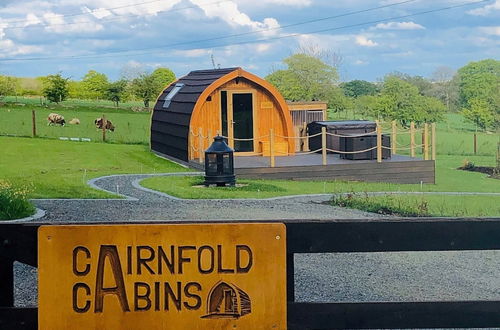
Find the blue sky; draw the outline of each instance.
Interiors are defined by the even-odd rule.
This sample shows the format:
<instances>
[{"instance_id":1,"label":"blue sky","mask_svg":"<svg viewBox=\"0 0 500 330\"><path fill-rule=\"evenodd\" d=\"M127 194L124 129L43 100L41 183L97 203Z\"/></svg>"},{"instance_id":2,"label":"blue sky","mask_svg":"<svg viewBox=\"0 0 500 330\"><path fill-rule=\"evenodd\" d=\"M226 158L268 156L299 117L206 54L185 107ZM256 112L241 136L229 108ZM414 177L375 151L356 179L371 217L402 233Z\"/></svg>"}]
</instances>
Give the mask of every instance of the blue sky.
<instances>
[{"instance_id":1,"label":"blue sky","mask_svg":"<svg viewBox=\"0 0 500 330\"><path fill-rule=\"evenodd\" d=\"M61 72L64 76L80 80L88 70L96 70L107 74L112 80L144 70L150 71L159 66L171 68L179 77L192 70L212 68L212 56L216 64L225 67L238 66L264 77L274 69L282 67L282 59L302 48L335 55L331 63L338 65L342 80L362 79L375 81L390 72L396 71L429 77L440 65L456 69L470 62L488 58L500 59L500 0L482 1L472 0L239 0L0 0L0 74L32 77Z\"/></svg>"}]
</instances>

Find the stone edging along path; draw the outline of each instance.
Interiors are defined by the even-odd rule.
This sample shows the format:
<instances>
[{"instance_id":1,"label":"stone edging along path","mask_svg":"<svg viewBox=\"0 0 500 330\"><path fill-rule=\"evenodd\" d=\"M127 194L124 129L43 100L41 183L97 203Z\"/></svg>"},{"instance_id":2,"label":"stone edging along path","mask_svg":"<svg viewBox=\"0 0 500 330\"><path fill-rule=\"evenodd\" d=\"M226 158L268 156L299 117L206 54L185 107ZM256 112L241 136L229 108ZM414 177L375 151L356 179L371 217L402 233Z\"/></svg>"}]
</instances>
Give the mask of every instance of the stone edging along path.
<instances>
[{"instance_id":1,"label":"stone edging along path","mask_svg":"<svg viewBox=\"0 0 500 330\"><path fill-rule=\"evenodd\" d=\"M131 185L136 189L174 200L194 200L192 199L186 199L177 197L155 190L144 187L139 183L144 179L156 176L200 176L204 175L204 172L176 172L172 173L139 174L119 174L99 177L92 179L87 182L88 185L95 189L123 197L128 200L138 201L140 199L114 191L103 188L95 183L109 178L124 177L133 177L140 176L140 178L135 178L131 181ZM318 197L332 197L335 195L358 194L378 195L383 194L413 194L420 195L424 194L435 195L475 195L500 196L500 193L492 192L423 192L401 191L380 191L376 192L333 193L313 194L291 195L264 198L246 198L224 199L202 199L206 200L272 200L296 198L305 198L310 197L314 199Z\"/></svg>"},{"instance_id":2,"label":"stone edging along path","mask_svg":"<svg viewBox=\"0 0 500 330\"><path fill-rule=\"evenodd\" d=\"M173 173L137 174L119 174L99 177L91 179L87 182L90 187L113 194L122 198L100 199L32 199L37 207L37 212L34 216L12 221L25 222L37 220L50 222L119 221L129 221L134 219L149 220L248 220L257 219L270 220L310 218L314 219L382 217L378 215L357 210L339 208L324 204L335 194L317 194L282 196L267 198L233 199L184 199L173 196L141 186L139 182L144 179L156 176L201 176L204 172L177 172ZM477 195L500 196L500 193L464 192L362 192L363 195L400 194L459 195Z\"/></svg>"}]
</instances>

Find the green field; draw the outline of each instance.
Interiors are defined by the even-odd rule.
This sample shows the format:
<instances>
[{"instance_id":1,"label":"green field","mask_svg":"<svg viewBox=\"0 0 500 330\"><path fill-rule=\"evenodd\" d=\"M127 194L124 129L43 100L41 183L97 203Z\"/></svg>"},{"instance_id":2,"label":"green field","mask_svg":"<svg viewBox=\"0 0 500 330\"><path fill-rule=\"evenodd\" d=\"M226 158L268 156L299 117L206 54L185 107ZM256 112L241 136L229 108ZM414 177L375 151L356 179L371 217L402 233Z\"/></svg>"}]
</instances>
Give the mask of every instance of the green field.
<instances>
[{"instance_id":1,"label":"green field","mask_svg":"<svg viewBox=\"0 0 500 330\"><path fill-rule=\"evenodd\" d=\"M106 138L108 142L126 144L140 144L149 145L150 112L134 112L130 110L123 109L74 106L76 107L58 107L24 106L11 104L7 104L0 107L0 135L17 136L32 136L32 110L35 110L36 116L36 126L37 136L42 137L59 139L60 138L88 138L96 142L102 141L102 130L99 130L95 127L94 120L100 117L104 114L113 124L116 127L114 132L106 132ZM53 111L65 117L66 122L66 126L48 126L47 116ZM71 125L67 123L73 118L77 118L81 121L79 125Z\"/></svg>"},{"instance_id":2,"label":"green field","mask_svg":"<svg viewBox=\"0 0 500 330\"><path fill-rule=\"evenodd\" d=\"M55 107L96 107L111 108L115 108L115 104L111 101L107 100L91 100L71 99L67 99L67 100L60 102L59 105L53 103L48 105ZM8 103L13 103L22 105L35 106L47 105L47 102L44 97L39 96L25 97L17 96L6 96L0 101ZM143 108L144 106L143 101L127 101L119 104L119 108L123 109L138 108Z\"/></svg>"},{"instance_id":3,"label":"green field","mask_svg":"<svg viewBox=\"0 0 500 330\"><path fill-rule=\"evenodd\" d=\"M86 183L89 179L105 175L124 173L145 173L186 171L182 167L158 157L151 153L146 146L63 141L43 139L0 137L0 145L2 152L0 159L0 172L2 178L16 186L30 189L29 198L116 198L116 196L92 189Z\"/></svg>"},{"instance_id":4,"label":"green field","mask_svg":"<svg viewBox=\"0 0 500 330\"><path fill-rule=\"evenodd\" d=\"M47 139L0 137L0 145L3 151L0 160L0 177L18 186L31 188L30 198L89 198L116 197L109 194L91 189L85 184L89 178L118 173L144 173L181 171L185 169L157 157L150 153L148 149L150 113L144 112L131 111L132 104L116 109L102 102L70 100L60 105L40 106L35 98L22 104L6 103L0 105L0 135L31 136L31 109L36 110L38 135ZM246 186L235 188L201 188L192 186L200 182L202 178L159 177L148 179L141 182L147 187L185 198L262 198L289 195L346 192L383 191L500 192L500 181L489 178L484 174L455 170L467 160L478 166L494 166L496 146L500 136L487 132L478 133L478 155L473 155L473 141L474 127L457 114L448 114L445 122L438 124L437 140L436 185L401 185L382 183L344 182L333 181L325 182L303 182L272 180L238 180ZM471 216L490 215L498 210L480 212L483 204L488 206L500 204L500 198L488 196L447 196L440 199L436 196L429 196L429 204L440 206L440 215L453 214L439 205L446 205L457 214L465 209ZM107 132L108 143L101 143L102 132L96 129L93 122L104 113L116 126L115 132ZM75 117L80 119L81 125L68 125L64 127L47 126L46 116L51 112L56 112L64 116L68 121ZM92 142L58 141L60 137L90 138ZM402 145L409 143L409 135L400 134L397 142Z\"/></svg>"}]
</instances>

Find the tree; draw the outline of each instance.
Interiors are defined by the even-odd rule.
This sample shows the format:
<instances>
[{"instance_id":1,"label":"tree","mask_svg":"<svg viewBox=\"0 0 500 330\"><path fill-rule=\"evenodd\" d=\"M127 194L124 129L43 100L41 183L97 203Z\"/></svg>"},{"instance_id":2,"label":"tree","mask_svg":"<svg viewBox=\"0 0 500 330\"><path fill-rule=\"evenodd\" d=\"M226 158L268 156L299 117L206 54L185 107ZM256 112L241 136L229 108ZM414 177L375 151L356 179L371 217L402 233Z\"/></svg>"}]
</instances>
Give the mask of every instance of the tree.
<instances>
[{"instance_id":1,"label":"tree","mask_svg":"<svg viewBox=\"0 0 500 330\"><path fill-rule=\"evenodd\" d=\"M155 90L157 96L158 95L162 92L162 90L176 79L176 77L173 71L167 68L156 68L152 73L153 82L155 86Z\"/></svg>"},{"instance_id":2,"label":"tree","mask_svg":"<svg viewBox=\"0 0 500 330\"><path fill-rule=\"evenodd\" d=\"M462 113L465 118L475 124L478 128L485 129L489 126L492 125L495 119L493 112L489 109L489 105L486 100L480 99L475 98L468 101L468 107L463 109Z\"/></svg>"},{"instance_id":3,"label":"tree","mask_svg":"<svg viewBox=\"0 0 500 330\"><path fill-rule=\"evenodd\" d=\"M94 70L89 70L82 80L82 88L85 93L85 98L93 99L97 99L104 98L106 92L108 87L109 83L107 76Z\"/></svg>"},{"instance_id":4,"label":"tree","mask_svg":"<svg viewBox=\"0 0 500 330\"><path fill-rule=\"evenodd\" d=\"M418 88L419 93L422 95L428 95L429 92L432 88L432 83L428 80L421 76L412 76L408 74L396 71L394 72L389 74L388 76L393 76L404 81L409 83Z\"/></svg>"},{"instance_id":5,"label":"tree","mask_svg":"<svg viewBox=\"0 0 500 330\"><path fill-rule=\"evenodd\" d=\"M378 93L379 89L376 84L367 81L361 80L354 80L349 82L343 83L339 86L343 89L345 95L351 97L356 98L360 96L367 95L374 95Z\"/></svg>"},{"instance_id":6,"label":"tree","mask_svg":"<svg viewBox=\"0 0 500 330\"><path fill-rule=\"evenodd\" d=\"M18 81L16 78L7 76L0 76L0 98L3 98L4 96L13 95L16 93L16 90L18 86Z\"/></svg>"},{"instance_id":7,"label":"tree","mask_svg":"<svg viewBox=\"0 0 500 330\"><path fill-rule=\"evenodd\" d=\"M412 121L418 124L425 122L435 122L441 120L446 108L438 99L421 95L418 88L412 84L393 75L389 75L385 77L380 95L376 96L363 96L357 103L357 108L364 113L379 118L399 121L403 126L407 127Z\"/></svg>"},{"instance_id":8,"label":"tree","mask_svg":"<svg viewBox=\"0 0 500 330\"><path fill-rule=\"evenodd\" d=\"M274 85L283 95L287 99L293 101L308 101L321 100L329 102L329 106L338 101L340 96L336 84L338 80L337 70L333 66L325 64L322 60L306 54L295 54L282 60L287 67L287 69L277 70L268 75L265 79Z\"/></svg>"},{"instance_id":9,"label":"tree","mask_svg":"<svg viewBox=\"0 0 500 330\"><path fill-rule=\"evenodd\" d=\"M107 99L114 102L117 108L119 106L119 102L123 102L126 98L126 93L127 81L123 79L109 84L108 85L105 95Z\"/></svg>"},{"instance_id":10,"label":"tree","mask_svg":"<svg viewBox=\"0 0 500 330\"><path fill-rule=\"evenodd\" d=\"M59 103L66 99L69 93L68 88L68 82L69 78L63 78L60 72L59 74L53 75L49 75L44 78L44 83L43 94L50 102L54 102Z\"/></svg>"},{"instance_id":11,"label":"tree","mask_svg":"<svg viewBox=\"0 0 500 330\"><path fill-rule=\"evenodd\" d=\"M175 76L173 72L166 68L158 68L150 74L146 73L139 74L139 76L131 81L130 86L131 91L135 96L140 98L143 102L145 107L148 108L150 101L155 100L158 96L164 87L175 80Z\"/></svg>"},{"instance_id":12,"label":"tree","mask_svg":"<svg viewBox=\"0 0 500 330\"><path fill-rule=\"evenodd\" d=\"M459 100L463 115L482 112L488 112L491 114L481 117L488 118L493 117L493 121L486 121L488 126L500 126L500 97L498 97L500 89L500 61L491 59L475 62L471 62L458 70L459 82Z\"/></svg>"}]
</instances>

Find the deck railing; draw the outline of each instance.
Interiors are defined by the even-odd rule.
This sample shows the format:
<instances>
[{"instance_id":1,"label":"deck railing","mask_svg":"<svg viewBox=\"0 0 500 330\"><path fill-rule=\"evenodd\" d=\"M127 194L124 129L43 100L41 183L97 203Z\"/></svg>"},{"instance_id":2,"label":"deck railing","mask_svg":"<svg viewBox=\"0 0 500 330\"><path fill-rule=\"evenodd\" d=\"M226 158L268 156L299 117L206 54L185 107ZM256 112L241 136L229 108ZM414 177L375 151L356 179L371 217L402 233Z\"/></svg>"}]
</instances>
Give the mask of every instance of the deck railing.
<instances>
[{"instance_id":1,"label":"deck railing","mask_svg":"<svg viewBox=\"0 0 500 330\"><path fill-rule=\"evenodd\" d=\"M286 143L291 140L300 144L300 150L295 154L304 155L318 153L322 153L322 165L328 165L327 156L328 152L340 154L356 154L368 152L376 149L376 158L377 162L383 162L383 149L390 150L391 155L396 155L400 151L407 151L411 157L415 157L417 148L421 148L421 152L424 160L436 160L436 127L435 123L430 124L424 123L420 129L416 129L415 123L411 122L408 128L398 127L396 121L392 121L390 127L384 129L382 122L376 121L376 128L374 131L357 134L337 134L328 132L323 126L321 132L309 135L307 131L305 122L298 136L286 136L278 134L271 128L268 134L254 138L244 139L224 136L217 130L215 134L220 135L227 139L230 146L234 146L234 143L238 141L255 141L257 146L261 142L269 142L269 152L264 152L262 149L257 152L252 152L252 155L261 156L268 156L270 160L270 166L275 167L275 157L280 156L287 156L291 152L278 150L276 140L280 139ZM354 151L337 150L328 148L327 137L332 136L340 138L352 138L376 135L376 145L370 148ZM190 159L197 159L199 163L203 163L204 155L204 150L212 143L214 135L212 129L205 132L200 126L196 131L190 130L189 137L189 147ZM310 150L308 140L317 136L321 136L321 148ZM409 144L400 144L397 138L405 135L409 135ZM383 146L383 135L390 135L391 146ZM416 137L421 134L421 144L416 143Z\"/></svg>"}]
</instances>

